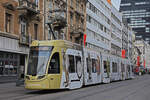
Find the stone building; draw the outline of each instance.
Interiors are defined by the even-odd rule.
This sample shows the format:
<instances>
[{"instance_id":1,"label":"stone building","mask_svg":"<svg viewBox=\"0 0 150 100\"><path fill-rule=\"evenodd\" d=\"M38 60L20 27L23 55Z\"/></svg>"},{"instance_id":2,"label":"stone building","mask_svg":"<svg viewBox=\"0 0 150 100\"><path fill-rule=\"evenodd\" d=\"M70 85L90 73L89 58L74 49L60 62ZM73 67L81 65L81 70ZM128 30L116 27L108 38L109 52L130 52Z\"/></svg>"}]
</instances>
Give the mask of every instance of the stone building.
<instances>
[{"instance_id":1,"label":"stone building","mask_svg":"<svg viewBox=\"0 0 150 100\"><path fill-rule=\"evenodd\" d=\"M43 0L0 0L0 45L0 78L3 77L12 77L16 78L17 74L19 77L22 72L23 74L25 64L26 62L26 58L29 52L29 44L30 44L32 40L43 40L44 38L44 34L43 30L44 26L43 21Z\"/></svg>"},{"instance_id":2,"label":"stone building","mask_svg":"<svg viewBox=\"0 0 150 100\"><path fill-rule=\"evenodd\" d=\"M77 43L81 44L82 42L83 34L85 34L86 30L86 0L47 0L45 4L46 13L46 23L50 23L48 24L50 25L52 29L51 31L48 26L46 34L48 35L48 39L53 39L55 36L55 39L63 39L71 41Z\"/></svg>"}]
</instances>

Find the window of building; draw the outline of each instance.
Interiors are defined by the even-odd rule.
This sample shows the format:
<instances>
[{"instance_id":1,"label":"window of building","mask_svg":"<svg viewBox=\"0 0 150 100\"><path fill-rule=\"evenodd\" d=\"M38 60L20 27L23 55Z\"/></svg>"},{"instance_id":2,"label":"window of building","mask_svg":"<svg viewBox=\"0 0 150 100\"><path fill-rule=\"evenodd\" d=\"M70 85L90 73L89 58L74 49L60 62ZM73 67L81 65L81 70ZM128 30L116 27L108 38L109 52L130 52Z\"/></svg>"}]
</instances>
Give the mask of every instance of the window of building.
<instances>
[{"instance_id":1,"label":"window of building","mask_svg":"<svg viewBox=\"0 0 150 100\"><path fill-rule=\"evenodd\" d=\"M34 28L35 40L38 40L38 24L34 24Z\"/></svg>"},{"instance_id":2,"label":"window of building","mask_svg":"<svg viewBox=\"0 0 150 100\"><path fill-rule=\"evenodd\" d=\"M148 27L146 27L145 30L145 32L149 33L150 32L150 28Z\"/></svg>"},{"instance_id":3,"label":"window of building","mask_svg":"<svg viewBox=\"0 0 150 100\"><path fill-rule=\"evenodd\" d=\"M13 32L12 31L12 15L8 13L6 13L5 16L5 31L9 33Z\"/></svg>"},{"instance_id":4,"label":"window of building","mask_svg":"<svg viewBox=\"0 0 150 100\"><path fill-rule=\"evenodd\" d=\"M26 23L23 21L22 20L20 26L21 24L21 33L22 35L26 35Z\"/></svg>"},{"instance_id":5,"label":"window of building","mask_svg":"<svg viewBox=\"0 0 150 100\"><path fill-rule=\"evenodd\" d=\"M99 28L103 31L103 25L101 24L99 24Z\"/></svg>"},{"instance_id":6,"label":"window of building","mask_svg":"<svg viewBox=\"0 0 150 100\"><path fill-rule=\"evenodd\" d=\"M135 5L141 5L148 4L150 2L136 2Z\"/></svg>"},{"instance_id":7,"label":"window of building","mask_svg":"<svg viewBox=\"0 0 150 100\"><path fill-rule=\"evenodd\" d=\"M123 4L119 5L121 6L130 6L132 4L130 3L125 3Z\"/></svg>"},{"instance_id":8,"label":"window of building","mask_svg":"<svg viewBox=\"0 0 150 100\"><path fill-rule=\"evenodd\" d=\"M70 13L70 24L73 25L73 13Z\"/></svg>"},{"instance_id":9,"label":"window of building","mask_svg":"<svg viewBox=\"0 0 150 100\"><path fill-rule=\"evenodd\" d=\"M92 20L91 16L87 15L87 22L91 23L91 18Z\"/></svg>"},{"instance_id":10,"label":"window of building","mask_svg":"<svg viewBox=\"0 0 150 100\"><path fill-rule=\"evenodd\" d=\"M70 0L70 6L73 6L73 0Z\"/></svg>"},{"instance_id":11,"label":"window of building","mask_svg":"<svg viewBox=\"0 0 150 100\"><path fill-rule=\"evenodd\" d=\"M39 9L39 0L35 0L35 2L37 10Z\"/></svg>"},{"instance_id":12,"label":"window of building","mask_svg":"<svg viewBox=\"0 0 150 100\"><path fill-rule=\"evenodd\" d=\"M79 4L80 4L78 0L76 2L76 8L79 12L79 7L80 9Z\"/></svg>"}]
</instances>

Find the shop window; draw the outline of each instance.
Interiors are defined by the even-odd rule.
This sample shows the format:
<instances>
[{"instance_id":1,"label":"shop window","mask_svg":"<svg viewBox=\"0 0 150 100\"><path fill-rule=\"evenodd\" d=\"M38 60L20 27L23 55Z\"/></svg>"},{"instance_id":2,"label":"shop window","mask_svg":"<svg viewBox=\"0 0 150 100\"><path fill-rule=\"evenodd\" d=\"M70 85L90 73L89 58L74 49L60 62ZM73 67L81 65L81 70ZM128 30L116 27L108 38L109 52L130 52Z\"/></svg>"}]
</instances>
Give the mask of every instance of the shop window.
<instances>
[{"instance_id":1,"label":"shop window","mask_svg":"<svg viewBox=\"0 0 150 100\"><path fill-rule=\"evenodd\" d=\"M6 58L9 58L9 54L6 54Z\"/></svg>"},{"instance_id":2,"label":"shop window","mask_svg":"<svg viewBox=\"0 0 150 100\"><path fill-rule=\"evenodd\" d=\"M55 53L55 55L54 53L51 59L50 64L48 69L48 73L51 74L56 74L60 73L60 62L59 53Z\"/></svg>"},{"instance_id":3,"label":"shop window","mask_svg":"<svg viewBox=\"0 0 150 100\"><path fill-rule=\"evenodd\" d=\"M69 72L71 73L75 73L75 67L74 56L70 55L69 56Z\"/></svg>"},{"instance_id":4,"label":"shop window","mask_svg":"<svg viewBox=\"0 0 150 100\"><path fill-rule=\"evenodd\" d=\"M10 54L10 58L13 59L13 54Z\"/></svg>"}]
</instances>

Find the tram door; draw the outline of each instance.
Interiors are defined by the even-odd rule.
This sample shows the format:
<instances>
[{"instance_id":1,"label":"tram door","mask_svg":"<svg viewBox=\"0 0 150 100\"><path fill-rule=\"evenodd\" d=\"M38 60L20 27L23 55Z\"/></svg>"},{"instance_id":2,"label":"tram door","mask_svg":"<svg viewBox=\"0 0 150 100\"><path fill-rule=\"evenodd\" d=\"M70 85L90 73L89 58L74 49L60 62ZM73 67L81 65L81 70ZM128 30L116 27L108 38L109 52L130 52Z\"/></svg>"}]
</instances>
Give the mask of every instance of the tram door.
<instances>
[{"instance_id":1,"label":"tram door","mask_svg":"<svg viewBox=\"0 0 150 100\"><path fill-rule=\"evenodd\" d=\"M50 82L49 81L50 85L50 88L53 89L59 89L60 87L61 80L60 67L60 56L59 52L55 52L54 55L53 53L49 64L48 71L48 75Z\"/></svg>"}]
</instances>

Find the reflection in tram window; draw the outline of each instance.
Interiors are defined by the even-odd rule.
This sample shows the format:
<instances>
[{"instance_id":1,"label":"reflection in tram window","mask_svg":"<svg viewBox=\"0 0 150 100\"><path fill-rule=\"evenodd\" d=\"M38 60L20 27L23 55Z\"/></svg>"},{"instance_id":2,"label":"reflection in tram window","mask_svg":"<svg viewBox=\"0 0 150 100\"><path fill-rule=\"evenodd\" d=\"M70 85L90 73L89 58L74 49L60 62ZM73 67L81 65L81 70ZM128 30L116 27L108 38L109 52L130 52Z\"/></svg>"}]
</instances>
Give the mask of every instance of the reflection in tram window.
<instances>
[{"instance_id":1,"label":"reflection in tram window","mask_svg":"<svg viewBox=\"0 0 150 100\"><path fill-rule=\"evenodd\" d=\"M44 47L34 47L30 48L30 53L28 62L27 75L31 75L34 76L38 75L42 75L46 74L46 70L47 66L46 68L48 61L48 60L52 50L53 50L53 47L46 47L42 46Z\"/></svg>"},{"instance_id":2,"label":"reflection in tram window","mask_svg":"<svg viewBox=\"0 0 150 100\"><path fill-rule=\"evenodd\" d=\"M75 67L74 56L70 55L69 56L69 72L71 73L75 73Z\"/></svg>"},{"instance_id":3,"label":"reflection in tram window","mask_svg":"<svg viewBox=\"0 0 150 100\"><path fill-rule=\"evenodd\" d=\"M52 57L50 63L50 65L48 71L49 74L55 74L60 73L60 68L59 57L59 53L55 53Z\"/></svg>"}]
</instances>

